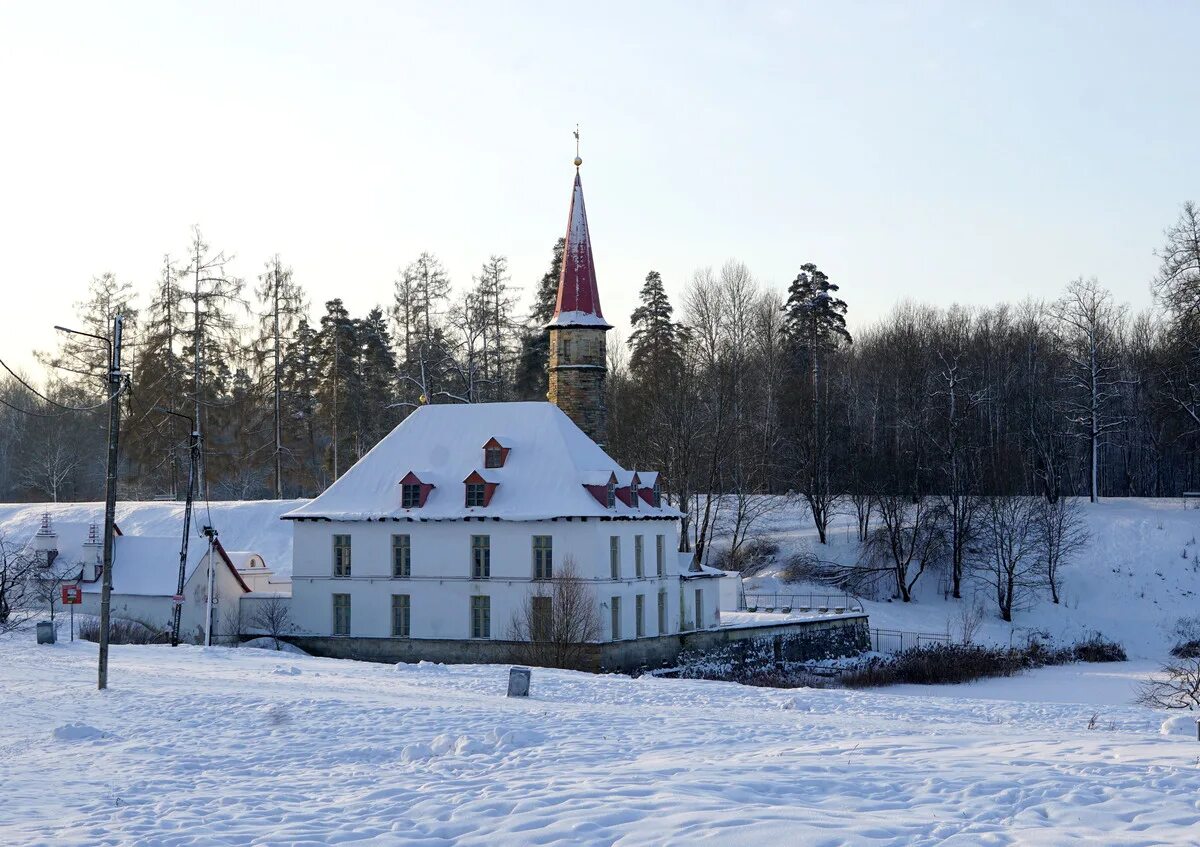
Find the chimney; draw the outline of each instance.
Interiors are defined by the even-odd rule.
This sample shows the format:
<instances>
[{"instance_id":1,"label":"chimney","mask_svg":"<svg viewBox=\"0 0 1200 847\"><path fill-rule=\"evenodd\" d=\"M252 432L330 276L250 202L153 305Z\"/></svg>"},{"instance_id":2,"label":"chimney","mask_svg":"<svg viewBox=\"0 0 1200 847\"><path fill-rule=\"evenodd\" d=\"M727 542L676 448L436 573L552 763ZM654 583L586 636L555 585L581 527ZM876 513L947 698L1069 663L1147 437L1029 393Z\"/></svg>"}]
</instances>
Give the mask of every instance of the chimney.
<instances>
[{"instance_id":1,"label":"chimney","mask_svg":"<svg viewBox=\"0 0 1200 847\"><path fill-rule=\"evenodd\" d=\"M50 514L46 511L42 516L40 527L34 538L34 548L39 564L43 567L49 567L57 557L58 551L58 537L53 528Z\"/></svg>"},{"instance_id":2,"label":"chimney","mask_svg":"<svg viewBox=\"0 0 1200 847\"><path fill-rule=\"evenodd\" d=\"M101 574L103 546L101 528L96 522L92 522L89 527L87 539L83 546L83 556L81 580L87 582L95 582Z\"/></svg>"}]
</instances>

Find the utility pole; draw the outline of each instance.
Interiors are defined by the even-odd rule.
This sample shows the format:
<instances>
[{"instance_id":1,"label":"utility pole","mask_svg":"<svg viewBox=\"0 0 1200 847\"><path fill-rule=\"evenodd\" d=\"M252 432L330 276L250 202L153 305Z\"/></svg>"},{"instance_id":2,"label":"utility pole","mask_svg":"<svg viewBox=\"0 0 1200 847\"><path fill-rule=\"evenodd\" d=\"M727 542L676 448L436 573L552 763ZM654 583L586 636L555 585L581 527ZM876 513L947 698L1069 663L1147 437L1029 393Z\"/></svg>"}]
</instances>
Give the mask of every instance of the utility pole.
<instances>
[{"instance_id":1,"label":"utility pole","mask_svg":"<svg viewBox=\"0 0 1200 847\"><path fill-rule=\"evenodd\" d=\"M280 332L280 265L278 253L274 258L273 278L273 316L274 320L273 335L274 371L273 375L275 448L274 462L275 478L275 495L277 500L283 499L282 464L281 401L280 371L281 367Z\"/></svg>"},{"instance_id":2,"label":"utility pole","mask_svg":"<svg viewBox=\"0 0 1200 847\"><path fill-rule=\"evenodd\" d=\"M205 646L212 646L212 633L215 580L215 565L214 561L215 545L218 533L212 526L204 526L203 533L208 539L208 578L205 625Z\"/></svg>"},{"instance_id":3,"label":"utility pole","mask_svg":"<svg viewBox=\"0 0 1200 847\"><path fill-rule=\"evenodd\" d=\"M194 420L189 416L160 407L154 407L157 411L189 421L189 467L184 510L177 588L173 600L171 639L171 646L178 646L181 622L181 612L186 574L186 568L193 504L194 488L200 444L200 434Z\"/></svg>"},{"instance_id":4,"label":"utility pole","mask_svg":"<svg viewBox=\"0 0 1200 847\"><path fill-rule=\"evenodd\" d=\"M102 592L101 596L98 673L98 690L107 689L110 609L111 601L116 490L119 448L120 397L122 380L121 365L121 351L123 316L119 313L113 318L112 339L56 325L55 330L94 338L106 344L109 352L107 381L109 392L109 437L106 482L106 498L103 555Z\"/></svg>"},{"instance_id":5,"label":"utility pole","mask_svg":"<svg viewBox=\"0 0 1200 847\"><path fill-rule=\"evenodd\" d=\"M107 464L105 520L103 547L103 576L100 615L100 632L98 674L98 690L107 689L110 611L112 583L116 489L119 448L119 430L121 375L121 346L123 323L123 316L119 314L114 319L113 336L110 348L109 388L109 439Z\"/></svg>"}]
</instances>

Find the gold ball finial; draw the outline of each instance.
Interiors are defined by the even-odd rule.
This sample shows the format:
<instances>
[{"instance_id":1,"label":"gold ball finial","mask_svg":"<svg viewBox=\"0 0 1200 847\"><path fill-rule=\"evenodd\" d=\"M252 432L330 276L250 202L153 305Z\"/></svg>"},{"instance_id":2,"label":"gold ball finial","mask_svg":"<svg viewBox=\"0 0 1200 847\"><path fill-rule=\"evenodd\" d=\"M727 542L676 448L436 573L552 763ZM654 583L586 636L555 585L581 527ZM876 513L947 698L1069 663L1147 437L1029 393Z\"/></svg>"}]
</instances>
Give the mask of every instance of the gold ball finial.
<instances>
[{"instance_id":1,"label":"gold ball finial","mask_svg":"<svg viewBox=\"0 0 1200 847\"><path fill-rule=\"evenodd\" d=\"M581 166L583 160L578 155L574 160L574 164L577 168Z\"/></svg>"}]
</instances>

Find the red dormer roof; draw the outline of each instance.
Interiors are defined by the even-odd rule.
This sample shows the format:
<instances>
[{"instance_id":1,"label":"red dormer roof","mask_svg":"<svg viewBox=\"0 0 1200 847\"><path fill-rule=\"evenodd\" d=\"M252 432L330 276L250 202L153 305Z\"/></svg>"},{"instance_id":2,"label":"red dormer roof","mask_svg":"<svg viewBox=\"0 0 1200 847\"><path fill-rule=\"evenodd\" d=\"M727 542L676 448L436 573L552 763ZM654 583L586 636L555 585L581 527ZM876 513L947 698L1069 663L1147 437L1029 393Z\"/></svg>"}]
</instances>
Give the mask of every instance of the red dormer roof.
<instances>
[{"instance_id":1,"label":"red dormer roof","mask_svg":"<svg viewBox=\"0 0 1200 847\"><path fill-rule=\"evenodd\" d=\"M496 437L492 437L482 446L485 454L485 467L503 467L506 461L511 448L503 446ZM487 465L487 452L494 449L500 451L500 459L498 465Z\"/></svg>"},{"instance_id":2,"label":"red dormer roof","mask_svg":"<svg viewBox=\"0 0 1200 847\"><path fill-rule=\"evenodd\" d=\"M611 326L604 320L600 304L592 250L580 177L577 171L574 183L567 234L565 239L555 311L550 326L587 326L607 329Z\"/></svg>"},{"instance_id":3,"label":"red dormer roof","mask_svg":"<svg viewBox=\"0 0 1200 847\"><path fill-rule=\"evenodd\" d=\"M414 471L409 471L400 482L401 486L408 485L418 485L420 489L418 504L418 508L424 507L427 499L434 486L434 484L423 482Z\"/></svg>"},{"instance_id":4,"label":"red dormer roof","mask_svg":"<svg viewBox=\"0 0 1200 847\"><path fill-rule=\"evenodd\" d=\"M486 480L478 470L474 470L468 477L463 480L465 492L465 486L471 484L484 484L484 495L483 506L487 507L490 503L498 486L498 483Z\"/></svg>"}]
</instances>

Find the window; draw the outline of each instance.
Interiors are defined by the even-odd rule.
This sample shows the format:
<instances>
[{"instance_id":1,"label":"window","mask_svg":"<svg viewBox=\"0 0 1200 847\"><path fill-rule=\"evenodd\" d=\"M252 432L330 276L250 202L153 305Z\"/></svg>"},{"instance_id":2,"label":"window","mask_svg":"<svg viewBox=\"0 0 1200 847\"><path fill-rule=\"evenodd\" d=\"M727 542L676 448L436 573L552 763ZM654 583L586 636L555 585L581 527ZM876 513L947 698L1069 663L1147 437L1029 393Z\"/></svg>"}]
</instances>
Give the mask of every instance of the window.
<instances>
[{"instance_id":1,"label":"window","mask_svg":"<svg viewBox=\"0 0 1200 847\"><path fill-rule=\"evenodd\" d=\"M620 579L620 541L619 536L610 536L610 564L611 578L614 580Z\"/></svg>"},{"instance_id":2,"label":"window","mask_svg":"<svg viewBox=\"0 0 1200 847\"><path fill-rule=\"evenodd\" d=\"M471 638L490 639L490 596L476 596L470 597L471 619Z\"/></svg>"},{"instance_id":3,"label":"window","mask_svg":"<svg viewBox=\"0 0 1200 847\"><path fill-rule=\"evenodd\" d=\"M658 577L665 577L665 536L660 534L656 536L656 571Z\"/></svg>"},{"instance_id":4,"label":"window","mask_svg":"<svg viewBox=\"0 0 1200 847\"><path fill-rule=\"evenodd\" d=\"M420 507L420 502L421 486L418 484L412 484L406 483L401 485L402 491L402 508L409 509Z\"/></svg>"},{"instance_id":5,"label":"window","mask_svg":"<svg viewBox=\"0 0 1200 847\"><path fill-rule=\"evenodd\" d=\"M490 535L472 535L471 540L472 579L490 579Z\"/></svg>"},{"instance_id":6,"label":"window","mask_svg":"<svg viewBox=\"0 0 1200 847\"><path fill-rule=\"evenodd\" d=\"M392 637L410 638L411 608L410 594L392 594Z\"/></svg>"},{"instance_id":7,"label":"window","mask_svg":"<svg viewBox=\"0 0 1200 847\"><path fill-rule=\"evenodd\" d=\"M700 629L704 628L704 614L703 589L695 589L695 628Z\"/></svg>"},{"instance_id":8,"label":"window","mask_svg":"<svg viewBox=\"0 0 1200 847\"><path fill-rule=\"evenodd\" d=\"M658 634L662 635L667 633L667 592L661 589L658 595Z\"/></svg>"},{"instance_id":9,"label":"window","mask_svg":"<svg viewBox=\"0 0 1200 847\"><path fill-rule=\"evenodd\" d=\"M333 537L334 577L351 577L351 536L347 534L335 534Z\"/></svg>"},{"instance_id":10,"label":"window","mask_svg":"<svg viewBox=\"0 0 1200 847\"><path fill-rule=\"evenodd\" d=\"M490 446L485 449L485 468L498 468L503 466L503 451L501 447L497 446Z\"/></svg>"},{"instance_id":11,"label":"window","mask_svg":"<svg viewBox=\"0 0 1200 847\"><path fill-rule=\"evenodd\" d=\"M652 504L656 507L661 507L661 490L659 482L656 479L652 491Z\"/></svg>"},{"instance_id":12,"label":"window","mask_svg":"<svg viewBox=\"0 0 1200 847\"><path fill-rule=\"evenodd\" d=\"M551 640L552 626L552 598L548 596L533 596L531 600L531 639L536 642L544 642Z\"/></svg>"},{"instance_id":13,"label":"window","mask_svg":"<svg viewBox=\"0 0 1200 847\"><path fill-rule=\"evenodd\" d=\"M552 536L546 535L534 535L532 539L533 571L533 579L538 580L548 580L553 578L552 549Z\"/></svg>"},{"instance_id":14,"label":"window","mask_svg":"<svg viewBox=\"0 0 1200 847\"><path fill-rule=\"evenodd\" d=\"M392 575L396 578L408 578L411 574L411 551L410 536L406 534L393 534L392 539Z\"/></svg>"},{"instance_id":15,"label":"window","mask_svg":"<svg viewBox=\"0 0 1200 847\"><path fill-rule=\"evenodd\" d=\"M640 579L644 577L644 536L639 534L634 536L635 570L635 576Z\"/></svg>"},{"instance_id":16,"label":"window","mask_svg":"<svg viewBox=\"0 0 1200 847\"><path fill-rule=\"evenodd\" d=\"M621 640L621 599L618 595L611 598L611 624L612 640Z\"/></svg>"},{"instance_id":17,"label":"window","mask_svg":"<svg viewBox=\"0 0 1200 847\"><path fill-rule=\"evenodd\" d=\"M466 484L466 507L481 507L485 505L485 501L486 487L484 483L479 483L471 482Z\"/></svg>"},{"instance_id":18,"label":"window","mask_svg":"<svg viewBox=\"0 0 1200 847\"><path fill-rule=\"evenodd\" d=\"M615 491L615 483L611 481L607 484L606 495L606 505L609 509L615 507L616 498Z\"/></svg>"},{"instance_id":19,"label":"window","mask_svg":"<svg viewBox=\"0 0 1200 847\"><path fill-rule=\"evenodd\" d=\"M351 628L351 600L349 594L339 593L332 595L333 609L333 635L349 636Z\"/></svg>"},{"instance_id":20,"label":"window","mask_svg":"<svg viewBox=\"0 0 1200 847\"><path fill-rule=\"evenodd\" d=\"M643 638L645 634L645 596L640 594L635 597L635 638Z\"/></svg>"}]
</instances>

